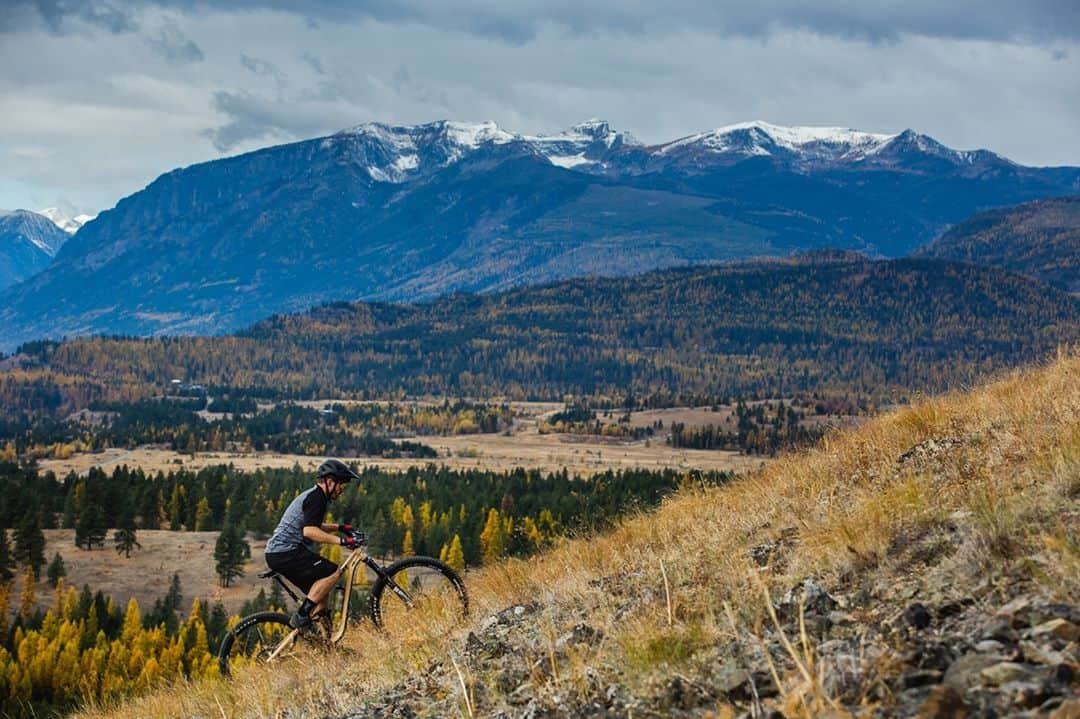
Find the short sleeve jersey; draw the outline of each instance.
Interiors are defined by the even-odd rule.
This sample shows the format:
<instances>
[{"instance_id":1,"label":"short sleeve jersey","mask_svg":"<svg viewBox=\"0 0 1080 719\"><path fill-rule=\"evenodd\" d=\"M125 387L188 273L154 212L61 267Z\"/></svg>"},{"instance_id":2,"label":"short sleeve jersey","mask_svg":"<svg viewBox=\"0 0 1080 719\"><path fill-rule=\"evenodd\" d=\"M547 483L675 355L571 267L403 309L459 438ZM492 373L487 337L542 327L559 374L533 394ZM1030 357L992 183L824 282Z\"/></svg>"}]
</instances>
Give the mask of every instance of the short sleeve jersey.
<instances>
[{"instance_id":1,"label":"short sleeve jersey","mask_svg":"<svg viewBox=\"0 0 1080 719\"><path fill-rule=\"evenodd\" d=\"M315 543L304 538L303 531L304 526L321 526L326 515L328 504L328 497L317 485L297 496L287 507L279 523L266 545L266 553L280 553L293 551L302 547L314 552Z\"/></svg>"}]
</instances>

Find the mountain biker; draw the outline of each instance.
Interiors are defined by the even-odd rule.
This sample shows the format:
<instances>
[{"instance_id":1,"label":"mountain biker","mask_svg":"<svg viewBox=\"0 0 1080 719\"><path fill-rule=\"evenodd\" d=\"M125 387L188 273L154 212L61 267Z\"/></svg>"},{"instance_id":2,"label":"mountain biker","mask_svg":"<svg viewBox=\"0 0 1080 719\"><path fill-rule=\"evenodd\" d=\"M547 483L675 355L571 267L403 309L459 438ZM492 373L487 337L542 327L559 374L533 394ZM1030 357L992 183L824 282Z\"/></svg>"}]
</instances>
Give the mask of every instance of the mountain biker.
<instances>
[{"instance_id":1,"label":"mountain biker","mask_svg":"<svg viewBox=\"0 0 1080 719\"><path fill-rule=\"evenodd\" d=\"M325 611L329 593L341 575L338 565L319 555L314 549L315 543L334 544L354 548L359 544L350 536L336 537L330 532L351 532L354 528L349 524L323 524L329 502L341 496L347 483L360 476L339 460L327 459L317 470L315 486L302 492L289 504L266 546L265 560L269 568L283 576L305 593L305 598L299 609L289 618L292 628L306 628L312 625L312 610Z\"/></svg>"}]
</instances>

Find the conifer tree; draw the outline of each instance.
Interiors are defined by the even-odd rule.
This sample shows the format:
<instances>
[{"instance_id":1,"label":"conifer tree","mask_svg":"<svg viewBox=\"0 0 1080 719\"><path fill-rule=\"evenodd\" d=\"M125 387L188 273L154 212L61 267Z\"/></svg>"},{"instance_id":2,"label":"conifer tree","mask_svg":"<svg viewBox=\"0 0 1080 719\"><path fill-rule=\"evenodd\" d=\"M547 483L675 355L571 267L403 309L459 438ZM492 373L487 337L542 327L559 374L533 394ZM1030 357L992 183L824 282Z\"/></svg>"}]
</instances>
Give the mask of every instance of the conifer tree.
<instances>
[{"instance_id":1,"label":"conifer tree","mask_svg":"<svg viewBox=\"0 0 1080 719\"><path fill-rule=\"evenodd\" d=\"M80 547L84 546L88 550L92 550L95 545L103 546L107 533L104 511L97 502L88 499L82 510L76 523L75 544Z\"/></svg>"},{"instance_id":2,"label":"conifer tree","mask_svg":"<svg viewBox=\"0 0 1080 719\"><path fill-rule=\"evenodd\" d=\"M15 562L11 554L7 536L7 530L0 523L0 584L10 581L14 575Z\"/></svg>"},{"instance_id":3,"label":"conifer tree","mask_svg":"<svg viewBox=\"0 0 1080 719\"><path fill-rule=\"evenodd\" d=\"M195 515L195 531L205 531L210 529L210 522L212 518L211 511L208 499L204 496L198 502Z\"/></svg>"},{"instance_id":4,"label":"conifer tree","mask_svg":"<svg viewBox=\"0 0 1080 719\"><path fill-rule=\"evenodd\" d=\"M465 565L464 555L461 541L459 535L455 534L452 540L447 554L446 563L459 573L464 571Z\"/></svg>"},{"instance_id":5,"label":"conifer tree","mask_svg":"<svg viewBox=\"0 0 1080 719\"><path fill-rule=\"evenodd\" d=\"M496 508L490 508L484 528L481 533L480 538L484 562L487 563L496 561L505 555L505 544L504 525Z\"/></svg>"},{"instance_id":6,"label":"conifer tree","mask_svg":"<svg viewBox=\"0 0 1080 719\"><path fill-rule=\"evenodd\" d=\"M39 510L35 508L24 512L23 516L15 530L15 559L31 567L36 578L45 561L44 551L45 545L45 538L41 528Z\"/></svg>"},{"instance_id":7,"label":"conifer tree","mask_svg":"<svg viewBox=\"0 0 1080 719\"><path fill-rule=\"evenodd\" d=\"M114 535L115 548L118 553L123 553L128 559L133 548L137 548L141 549L141 545L136 538L135 523L132 509L130 504L125 504L118 520L118 528Z\"/></svg>"},{"instance_id":8,"label":"conifer tree","mask_svg":"<svg viewBox=\"0 0 1080 719\"><path fill-rule=\"evenodd\" d=\"M23 577L23 586L20 598L20 603L19 616L24 620L29 619L33 612L34 606L36 602L36 577L32 566L27 565Z\"/></svg>"},{"instance_id":9,"label":"conifer tree","mask_svg":"<svg viewBox=\"0 0 1080 719\"><path fill-rule=\"evenodd\" d=\"M60 553L56 552L53 559L48 566L47 573L48 580L50 585L55 588L59 586L62 579L66 574L66 569Z\"/></svg>"},{"instance_id":10,"label":"conifer tree","mask_svg":"<svg viewBox=\"0 0 1080 719\"><path fill-rule=\"evenodd\" d=\"M232 579L242 576L245 557L249 548L240 531L234 523L228 521L221 531L215 545L214 557L217 563L216 569L222 587L228 587Z\"/></svg>"}]
</instances>

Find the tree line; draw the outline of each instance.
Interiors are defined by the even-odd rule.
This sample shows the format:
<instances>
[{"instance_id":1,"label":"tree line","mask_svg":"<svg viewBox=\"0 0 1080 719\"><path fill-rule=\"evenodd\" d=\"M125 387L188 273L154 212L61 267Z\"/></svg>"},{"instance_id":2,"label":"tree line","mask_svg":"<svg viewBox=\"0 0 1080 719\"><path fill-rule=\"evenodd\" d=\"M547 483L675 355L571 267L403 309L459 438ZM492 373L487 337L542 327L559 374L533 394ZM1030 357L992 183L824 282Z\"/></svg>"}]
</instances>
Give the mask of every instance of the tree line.
<instances>
[{"instance_id":1,"label":"tree line","mask_svg":"<svg viewBox=\"0 0 1080 719\"><path fill-rule=\"evenodd\" d=\"M161 388L178 376L207 385L295 400L335 396L374 400L429 396L561 400L567 397L634 398L636 406L710 405L724 396L777 397L812 392L895 400L913 391L939 391L999 369L1038 359L1080 338L1080 302L1056 290L999 271L932 260L872 261L845 256L663 271L632 278L588 278L482 296L457 294L420 306L335 303L303 314L275 316L245 331L224 337L88 338L59 343L37 342L20 347L18 370L0 374L0 403L18 409L80 408L95 400L136 395L147 386Z\"/></svg>"}]
</instances>

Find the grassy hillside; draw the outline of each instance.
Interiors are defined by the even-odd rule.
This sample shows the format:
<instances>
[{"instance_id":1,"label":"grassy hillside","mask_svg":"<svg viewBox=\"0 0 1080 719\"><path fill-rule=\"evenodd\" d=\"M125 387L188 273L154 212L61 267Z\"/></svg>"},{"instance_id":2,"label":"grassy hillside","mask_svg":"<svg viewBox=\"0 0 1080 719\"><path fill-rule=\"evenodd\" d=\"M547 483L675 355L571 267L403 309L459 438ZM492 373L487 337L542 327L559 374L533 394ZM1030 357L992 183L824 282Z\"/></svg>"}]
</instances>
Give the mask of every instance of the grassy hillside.
<instances>
[{"instance_id":1,"label":"grassy hillside","mask_svg":"<svg viewBox=\"0 0 1080 719\"><path fill-rule=\"evenodd\" d=\"M915 253L919 256L992 265L1035 278L1069 292L1080 293L1080 196L1042 200L980 213L956 225L934 242Z\"/></svg>"},{"instance_id":2,"label":"grassy hillside","mask_svg":"<svg viewBox=\"0 0 1080 719\"><path fill-rule=\"evenodd\" d=\"M729 485L705 490L689 485L655 512L634 517L603 536L574 539L536 558L493 566L466 576L476 611L460 626L415 627L408 636L388 638L359 630L348 639L349 647L326 657L326 670L251 671L229 683L213 681L162 690L122 706L85 713L92 717L259 716L495 716L733 716L749 710L779 710L786 716L962 716L992 709L998 713L1076 711L1080 703L1080 604L1080 354L1074 353L970 391L919 401Z\"/></svg>"}]
</instances>

